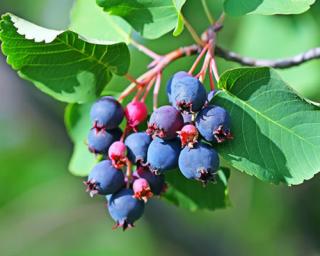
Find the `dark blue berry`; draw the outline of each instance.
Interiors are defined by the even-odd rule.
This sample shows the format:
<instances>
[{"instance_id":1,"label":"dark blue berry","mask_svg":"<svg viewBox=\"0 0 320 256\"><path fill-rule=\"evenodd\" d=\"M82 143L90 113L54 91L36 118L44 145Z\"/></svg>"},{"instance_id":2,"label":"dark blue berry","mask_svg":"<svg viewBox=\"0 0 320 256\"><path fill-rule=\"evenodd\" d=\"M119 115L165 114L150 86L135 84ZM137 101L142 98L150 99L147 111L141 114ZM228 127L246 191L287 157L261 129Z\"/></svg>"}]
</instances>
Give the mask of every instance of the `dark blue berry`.
<instances>
[{"instance_id":1,"label":"dark blue berry","mask_svg":"<svg viewBox=\"0 0 320 256\"><path fill-rule=\"evenodd\" d=\"M182 128L184 123L183 118L181 114L178 110L171 106L162 106L153 112L148 123L148 127L147 132L148 134L154 136L152 137L157 136L163 139L171 139L176 137L177 136L177 132Z\"/></svg>"},{"instance_id":2,"label":"dark blue berry","mask_svg":"<svg viewBox=\"0 0 320 256\"><path fill-rule=\"evenodd\" d=\"M218 155L215 150L208 145L204 143L199 143L193 148L185 147L181 152L179 158L179 168L182 173L186 178L198 180L204 183L204 184L211 180L214 180L216 172L219 167L219 159Z\"/></svg>"},{"instance_id":3,"label":"dark blue berry","mask_svg":"<svg viewBox=\"0 0 320 256\"><path fill-rule=\"evenodd\" d=\"M169 102L172 103L171 96L171 91L172 81L176 80L174 79L179 79L187 76L191 76L186 72L184 71L180 71L175 74L168 80L166 89Z\"/></svg>"},{"instance_id":4,"label":"dark blue berry","mask_svg":"<svg viewBox=\"0 0 320 256\"><path fill-rule=\"evenodd\" d=\"M100 129L104 128L105 129L114 129L119 126L119 125L122 121L124 117L124 111L122 107L119 102L112 97L111 96L107 96L102 98L95 102L91 108L90 115L91 120L93 123L95 128Z\"/></svg>"},{"instance_id":5,"label":"dark blue berry","mask_svg":"<svg viewBox=\"0 0 320 256\"><path fill-rule=\"evenodd\" d=\"M193 112L197 112L201 110L205 103L207 99L207 94L205 89L201 82L198 79L191 76L186 76L179 79L173 79L171 87L171 97L172 103L175 107L181 111L190 113Z\"/></svg>"},{"instance_id":6,"label":"dark blue berry","mask_svg":"<svg viewBox=\"0 0 320 256\"><path fill-rule=\"evenodd\" d=\"M98 194L105 195L112 194L120 190L125 184L125 179L124 175L122 171L113 167L112 162L108 160L104 160L95 165L95 166L89 174L88 179L85 183L87 187L87 192L89 192L91 196Z\"/></svg>"},{"instance_id":7,"label":"dark blue berry","mask_svg":"<svg viewBox=\"0 0 320 256\"><path fill-rule=\"evenodd\" d=\"M131 189L121 189L118 193L114 194L109 198L108 203L108 209L111 216L116 223L115 227L122 227L124 231L125 229L130 228L134 226L134 222L140 218L143 214L145 205L144 202L133 197L135 195Z\"/></svg>"},{"instance_id":8,"label":"dark blue berry","mask_svg":"<svg viewBox=\"0 0 320 256\"><path fill-rule=\"evenodd\" d=\"M199 132L206 141L212 142L216 142L220 143L225 141L227 139L233 139L230 131L231 121L230 115L228 113L224 108L217 106L209 105L201 111L198 114L196 118L196 126Z\"/></svg>"},{"instance_id":9,"label":"dark blue berry","mask_svg":"<svg viewBox=\"0 0 320 256\"><path fill-rule=\"evenodd\" d=\"M164 192L166 187L164 175L156 175L151 172L148 166L139 166L136 172L136 175L140 178L146 179L148 182L150 186L151 190L154 195L159 195L163 192Z\"/></svg>"},{"instance_id":10,"label":"dark blue berry","mask_svg":"<svg viewBox=\"0 0 320 256\"><path fill-rule=\"evenodd\" d=\"M121 137L122 133L121 129L117 128L112 130L98 130L94 128L90 130L88 137L88 146L89 150L93 153L105 154L107 153L109 148L113 142L118 141Z\"/></svg>"},{"instance_id":11,"label":"dark blue berry","mask_svg":"<svg viewBox=\"0 0 320 256\"><path fill-rule=\"evenodd\" d=\"M147 159L147 153L149 145L150 144L152 139L151 138L147 133L143 132L138 132L140 133L133 133L128 136L125 141L125 144L127 148L127 155L129 159L132 163L145 163Z\"/></svg>"},{"instance_id":12,"label":"dark blue berry","mask_svg":"<svg viewBox=\"0 0 320 256\"><path fill-rule=\"evenodd\" d=\"M157 174L163 173L166 171L176 168L178 164L178 159L181 149L181 144L180 140L176 138L172 140L164 140L159 138L155 138L151 143L149 147L148 152L147 161L150 166L150 169Z\"/></svg>"}]
</instances>

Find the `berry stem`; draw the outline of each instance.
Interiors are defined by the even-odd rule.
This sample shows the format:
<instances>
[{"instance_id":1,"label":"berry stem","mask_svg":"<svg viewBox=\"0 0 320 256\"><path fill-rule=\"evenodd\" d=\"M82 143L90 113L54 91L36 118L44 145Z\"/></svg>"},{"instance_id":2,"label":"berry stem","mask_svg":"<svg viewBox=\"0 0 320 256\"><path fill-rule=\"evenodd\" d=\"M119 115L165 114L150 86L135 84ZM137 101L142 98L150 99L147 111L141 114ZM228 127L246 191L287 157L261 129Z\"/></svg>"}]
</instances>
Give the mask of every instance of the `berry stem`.
<instances>
[{"instance_id":1,"label":"berry stem","mask_svg":"<svg viewBox=\"0 0 320 256\"><path fill-rule=\"evenodd\" d=\"M141 102L145 102L146 99L151 89L154 84L155 80L155 78L153 78L149 83L147 87L146 88L145 92L142 98L141 97Z\"/></svg>"},{"instance_id":2,"label":"berry stem","mask_svg":"<svg viewBox=\"0 0 320 256\"><path fill-rule=\"evenodd\" d=\"M209 76L210 82L210 87L211 91L215 89L215 83L213 77L213 72L212 63L213 59L211 59L210 64Z\"/></svg>"},{"instance_id":3,"label":"berry stem","mask_svg":"<svg viewBox=\"0 0 320 256\"><path fill-rule=\"evenodd\" d=\"M199 77L199 81L201 81L203 83L205 79L208 67L209 67L210 61L212 57L211 58L210 48L206 55L202 68L198 75L195 77Z\"/></svg>"},{"instance_id":4,"label":"berry stem","mask_svg":"<svg viewBox=\"0 0 320 256\"><path fill-rule=\"evenodd\" d=\"M142 52L151 58L155 60L158 59L159 59L163 56L157 54L145 46L141 44L134 40L131 40L131 44L138 50L141 52Z\"/></svg>"},{"instance_id":5,"label":"berry stem","mask_svg":"<svg viewBox=\"0 0 320 256\"><path fill-rule=\"evenodd\" d=\"M140 84L134 77L127 73L126 75L125 73L125 78L132 83Z\"/></svg>"},{"instance_id":6,"label":"berry stem","mask_svg":"<svg viewBox=\"0 0 320 256\"><path fill-rule=\"evenodd\" d=\"M129 159L126 160L127 164L127 169L126 171L127 181L128 179L127 184L127 188L130 188L130 186L132 179L132 164L129 160Z\"/></svg>"},{"instance_id":7,"label":"berry stem","mask_svg":"<svg viewBox=\"0 0 320 256\"><path fill-rule=\"evenodd\" d=\"M127 134L130 130L132 128L128 125L128 121L126 124L126 126L122 135L120 139L121 142L124 142L124 138L125 139Z\"/></svg>"},{"instance_id":8,"label":"berry stem","mask_svg":"<svg viewBox=\"0 0 320 256\"><path fill-rule=\"evenodd\" d=\"M215 59L216 58L212 58L211 60L211 64L210 65L215 78L218 83L220 79L220 78L217 66Z\"/></svg>"},{"instance_id":9,"label":"berry stem","mask_svg":"<svg viewBox=\"0 0 320 256\"><path fill-rule=\"evenodd\" d=\"M153 94L153 110L156 110L158 105L158 96L161 85L162 74L160 71L157 75L156 81Z\"/></svg>"},{"instance_id":10,"label":"berry stem","mask_svg":"<svg viewBox=\"0 0 320 256\"><path fill-rule=\"evenodd\" d=\"M202 58L207 51L209 46L209 44L206 44L204 48L202 49L201 53L200 53L190 69L188 73L191 75L192 75L199 63Z\"/></svg>"},{"instance_id":11,"label":"berry stem","mask_svg":"<svg viewBox=\"0 0 320 256\"><path fill-rule=\"evenodd\" d=\"M155 62L154 67L142 75L137 79L137 83L135 82L130 84L121 94L118 100L121 102L128 96L137 89L138 85L142 86L146 86L153 78L157 76L158 73L162 72L162 70L172 62L184 56L189 56L199 52L201 50L201 46L197 45L191 45L189 46L180 48L173 51L165 55Z\"/></svg>"}]
</instances>

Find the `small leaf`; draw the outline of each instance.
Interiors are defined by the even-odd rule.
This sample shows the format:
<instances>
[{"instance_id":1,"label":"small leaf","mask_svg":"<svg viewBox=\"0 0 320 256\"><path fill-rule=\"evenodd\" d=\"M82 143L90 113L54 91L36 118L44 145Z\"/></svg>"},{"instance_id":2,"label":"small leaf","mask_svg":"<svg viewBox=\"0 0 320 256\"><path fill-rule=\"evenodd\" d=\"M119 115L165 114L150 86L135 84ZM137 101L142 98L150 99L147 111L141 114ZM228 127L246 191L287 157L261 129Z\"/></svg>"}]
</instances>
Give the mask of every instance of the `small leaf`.
<instances>
[{"instance_id":1,"label":"small leaf","mask_svg":"<svg viewBox=\"0 0 320 256\"><path fill-rule=\"evenodd\" d=\"M260 14L265 15L286 14L299 14L304 12L308 10L311 5L315 3L315 0L225 0L224 9L227 14L233 16L239 16L247 14Z\"/></svg>"},{"instance_id":2,"label":"small leaf","mask_svg":"<svg viewBox=\"0 0 320 256\"><path fill-rule=\"evenodd\" d=\"M73 103L76 102L80 103L95 99L102 91L111 79L113 73L119 75L124 75L128 70L130 59L129 51L127 47L124 43L109 45L104 45L89 43L75 33L70 31L61 31L51 30L43 28L10 14L5 14L0 21L0 39L2 42L2 51L7 57L7 61L18 73L23 78L30 81L37 87L44 92L61 101Z\"/></svg>"},{"instance_id":3,"label":"small leaf","mask_svg":"<svg viewBox=\"0 0 320 256\"><path fill-rule=\"evenodd\" d=\"M127 45L130 41L131 26L125 21L119 17L110 15L102 10L103 9L98 6L94 0L76 0L72 9L71 14L71 21L69 26L70 30L71 30L87 38L89 38L117 43L125 42Z\"/></svg>"},{"instance_id":4,"label":"small leaf","mask_svg":"<svg viewBox=\"0 0 320 256\"><path fill-rule=\"evenodd\" d=\"M219 88L222 89L213 99L214 104L220 105L228 110L232 119L232 131L235 139L215 147L222 158L227 161L234 167L248 174L253 175L264 181L275 183L299 184L306 180L311 178L320 171L320 109L308 103L296 95L281 79L276 72L268 68L241 68L228 71L223 74L219 82Z\"/></svg>"},{"instance_id":5,"label":"small leaf","mask_svg":"<svg viewBox=\"0 0 320 256\"><path fill-rule=\"evenodd\" d=\"M86 144L86 139L88 134L91 127L90 119L89 115L91 106L91 103L81 105L77 104L69 104L65 111L65 124L68 132L71 139L74 144L74 150L70 161L69 168L71 173L77 176L87 176L92 168L97 162L95 155L90 153Z\"/></svg>"},{"instance_id":6,"label":"small leaf","mask_svg":"<svg viewBox=\"0 0 320 256\"><path fill-rule=\"evenodd\" d=\"M205 209L212 210L226 207L230 205L228 194L227 185L227 181L230 175L230 171L226 168L222 168L222 170L218 171L217 180L217 184L210 183L204 188L200 182L186 179L178 170L171 171L166 174L166 180L169 186L167 191L163 196L172 203L176 205L193 211L201 209Z\"/></svg>"},{"instance_id":7,"label":"small leaf","mask_svg":"<svg viewBox=\"0 0 320 256\"><path fill-rule=\"evenodd\" d=\"M138 0L96 0L98 5L102 7L107 12L112 15L120 16L124 19L137 31L144 37L150 39L154 39L160 37L175 28L174 34L177 35L181 33L183 29L183 21L180 15L181 8L185 4L186 0Z\"/></svg>"}]
</instances>

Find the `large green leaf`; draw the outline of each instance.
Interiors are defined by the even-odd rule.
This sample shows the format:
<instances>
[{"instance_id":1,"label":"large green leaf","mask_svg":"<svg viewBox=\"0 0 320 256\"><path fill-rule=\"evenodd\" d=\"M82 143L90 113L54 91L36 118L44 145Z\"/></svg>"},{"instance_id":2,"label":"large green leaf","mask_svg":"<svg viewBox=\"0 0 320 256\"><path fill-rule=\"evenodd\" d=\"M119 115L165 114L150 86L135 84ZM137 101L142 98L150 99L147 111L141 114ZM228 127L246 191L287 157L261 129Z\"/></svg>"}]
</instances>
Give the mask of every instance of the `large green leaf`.
<instances>
[{"instance_id":1,"label":"large green leaf","mask_svg":"<svg viewBox=\"0 0 320 256\"><path fill-rule=\"evenodd\" d=\"M213 100L215 104L223 106L230 112L232 119L232 129L235 139L217 147L219 154L234 167L248 174L253 175L264 181L275 183L299 184L305 180L311 178L320 171L320 109L306 102L296 95L281 79L276 72L268 68L241 68L225 72L218 83L221 90Z\"/></svg>"},{"instance_id":2,"label":"large green leaf","mask_svg":"<svg viewBox=\"0 0 320 256\"><path fill-rule=\"evenodd\" d=\"M69 31L61 31L51 30L43 28L10 14L7 14L2 17L0 24L0 39L2 42L2 51L7 57L7 62L16 70L21 77L30 81L41 90L59 100L67 102L84 102L96 98L108 83L112 77L112 73L119 75L124 75L127 71L129 66L130 58L129 52L126 44L122 43L110 45L105 45L89 43L84 38L79 38L76 33Z\"/></svg>"},{"instance_id":3,"label":"large green leaf","mask_svg":"<svg viewBox=\"0 0 320 256\"><path fill-rule=\"evenodd\" d=\"M174 35L177 35L183 31L183 23L180 11L186 0L152 0L154 1L146 0L96 0L98 5L102 7L108 14L119 16L128 21L135 30L141 33L142 36L149 39L155 39L174 29Z\"/></svg>"},{"instance_id":4,"label":"large green leaf","mask_svg":"<svg viewBox=\"0 0 320 256\"><path fill-rule=\"evenodd\" d=\"M78 104L69 104L65 111L65 124L68 132L71 139L74 144L74 150L70 161L69 168L71 173L77 176L87 176L92 168L97 162L96 157L90 153L86 144L86 139L88 134L91 127L89 115L91 104L89 103L80 105Z\"/></svg>"},{"instance_id":5,"label":"large green leaf","mask_svg":"<svg viewBox=\"0 0 320 256\"><path fill-rule=\"evenodd\" d=\"M74 4L73 8L71 12L71 21L69 26L71 30L87 38L91 38L99 40L110 41L116 43L122 42L129 43L130 39L131 28L129 24L120 17L110 15L97 5L95 0L76 0Z\"/></svg>"},{"instance_id":6,"label":"large green leaf","mask_svg":"<svg viewBox=\"0 0 320 256\"><path fill-rule=\"evenodd\" d=\"M224 9L227 14L233 16L239 16L244 15L249 13L252 14L273 15L278 14L299 14L304 12L308 10L315 0L225 0Z\"/></svg>"},{"instance_id":7,"label":"large green leaf","mask_svg":"<svg viewBox=\"0 0 320 256\"><path fill-rule=\"evenodd\" d=\"M227 187L227 183L230 173L229 169L223 168L223 170L218 171L217 180L217 184L210 183L204 188L201 183L197 181L188 180L181 174L179 170L171 171L166 174L166 180L168 184L168 189L164 195L165 198L177 206L182 207L188 209L192 211L201 209L205 209L212 210L220 208L224 208L230 205Z\"/></svg>"}]
</instances>

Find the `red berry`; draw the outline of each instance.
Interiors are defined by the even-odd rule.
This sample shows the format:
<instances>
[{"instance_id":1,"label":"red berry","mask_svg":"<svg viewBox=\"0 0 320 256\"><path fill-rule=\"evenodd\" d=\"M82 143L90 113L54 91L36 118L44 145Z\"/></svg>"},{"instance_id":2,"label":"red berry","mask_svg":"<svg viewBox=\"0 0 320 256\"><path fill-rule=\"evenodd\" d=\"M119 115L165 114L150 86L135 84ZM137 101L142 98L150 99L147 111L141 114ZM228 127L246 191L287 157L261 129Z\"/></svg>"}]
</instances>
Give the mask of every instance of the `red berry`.
<instances>
[{"instance_id":1,"label":"red berry","mask_svg":"<svg viewBox=\"0 0 320 256\"><path fill-rule=\"evenodd\" d=\"M147 180L143 178L138 178L140 179L136 179L133 184L134 197L140 200L147 202L147 200L153 196L153 194L151 191L150 185L149 184Z\"/></svg>"},{"instance_id":2,"label":"red berry","mask_svg":"<svg viewBox=\"0 0 320 256\"><path fill-rule=\"evenodd\" d=\"M191 148L193 148L195 143L197 143L197 138L198 140L199 133L197 129L194 125L190 124L186 125L185 125L179 133L178 131L179 136L181 140L182 147L186 146L186 145Z\"/></svg>"},{"instance_id":3,"label":"red berry","mask_svg":"<svg viewBox=\"0 0 320 256\"><path fill-rule=\"evenodd\" d=\"M138 101L132 101L132 102L128 104L125 110L125 114L127 119L128 125L135 130L138 125L142 122L147 119L148 113L147 107L145 103Z\"/></svg>"},{"instance_id":4,"label":"red berry","mask_svg":"<svg viewBox=\"0 0 320 256\"><path fill-rule=\"evenodd\" d=\"M121 168L126 165L127 158L126 157L126 147L124 143L120 141L115 141L110 147L108 153L108 155L112 163L115 168Z\"/></svg>"}]
</instances>

